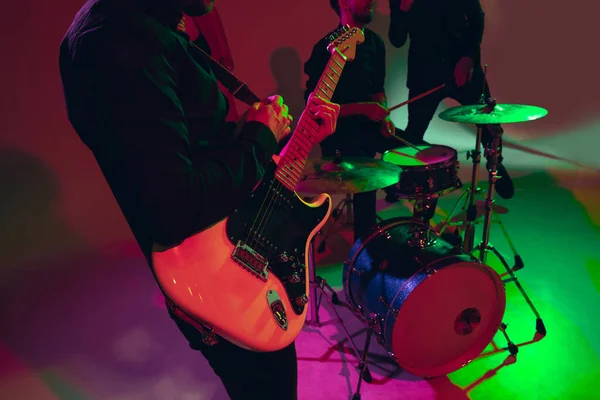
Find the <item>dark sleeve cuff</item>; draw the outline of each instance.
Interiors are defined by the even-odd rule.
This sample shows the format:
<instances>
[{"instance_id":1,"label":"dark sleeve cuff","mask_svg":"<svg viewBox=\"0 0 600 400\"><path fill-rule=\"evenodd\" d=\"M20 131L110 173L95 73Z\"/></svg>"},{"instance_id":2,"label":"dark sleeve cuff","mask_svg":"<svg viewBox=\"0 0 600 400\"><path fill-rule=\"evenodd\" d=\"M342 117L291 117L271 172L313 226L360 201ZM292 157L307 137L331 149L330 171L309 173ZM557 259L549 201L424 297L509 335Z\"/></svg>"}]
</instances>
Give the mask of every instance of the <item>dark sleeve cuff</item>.
<instances>
[{"instance_id":1,"label":"dark sleeve cuff","mask_svg":"<svg viewBox=\"0 0 600 400\"><path fill-rule=\"evenodd\" d=\"M256 121L251 121L246 123L245 123L240 135L240 139L253 142L259 146L263 150L265 159L260 161L268 162L277 149L277 141L271 130L265 125Z\"/></svg>"},{"instance_id":2,"label":"dark sleeve cuff","mask_svg":"<svg viewBox=\"0 0 600 400\"><path fill-rule=\"evenodd\" d=\"M473 48L470 46L466 47L464 47L461 52L461 56L471 58L475 61L478 57L479 51L479 46Z\"/></svg>"}]
</instances>

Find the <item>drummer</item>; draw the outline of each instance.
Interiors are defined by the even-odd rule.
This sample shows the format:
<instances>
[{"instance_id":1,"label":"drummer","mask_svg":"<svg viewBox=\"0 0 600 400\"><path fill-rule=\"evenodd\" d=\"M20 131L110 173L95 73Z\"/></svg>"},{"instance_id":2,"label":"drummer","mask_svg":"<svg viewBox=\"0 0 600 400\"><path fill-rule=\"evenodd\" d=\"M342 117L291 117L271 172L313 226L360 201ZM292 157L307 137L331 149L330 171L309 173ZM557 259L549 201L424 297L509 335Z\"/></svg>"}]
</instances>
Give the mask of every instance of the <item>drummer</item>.
<instances>
[{"instance_id":1,"label":"drummer","mask_svg":"<svg viewBox=\"0 0 600 400\"><path fill-rule=\"evenodd\" d=\"M340 78L332 100L341 106L336 132L321 143L322 157L334 157L338 154L342 157L364 157L373 158L376 153L382 153L387 150L399 147L399 142L391 135L402 135L390 119L384 87L386 71L386 58L384 42L381 37L366 27L372 20L374 4L373 0L330 0L330 5L339 17L340 25L349 25L353 27L364 28L365 41L357 47L355 60L346 64ZM376 222L376 191L354 194L354 236L356 240L368 231ZM314 90L330 58L327 48L329 41L325 38L316 43L309 60L305 63L304 70L308 77L306 88L306 98ZM388 200L395 198L391 189L387 189Z\"/></svg>"},{"instance_id":2,"label":"drummer","mask_svg":"<svg viewBox=\"0 0 600 400\"><path fill-rule=\"evenodd\" d=\"M460 2L431 2L420 0L389 0L390 14L389 39L392 45L398 48L403 47L410 36L407 84L410 99L441 84L446 85L443 89L408 105L409 120L406 129L406 138L413 143L418 144L424 143L423 138L440 102L446 98L453 98L462 105L479 104L483 89L485 98L490 98L490 93L481 64L481 52L480 47L484 31L484 13L479 0ZM496 183L496 191L504 200L513 197L514 189L512 181L500 159L497 169L500 178ZM493 133L503 133L502 128L498 125L484 125L482 142L491 143ZM441 14L441 23L436 23Z\"/></svg>"}]
</instances>

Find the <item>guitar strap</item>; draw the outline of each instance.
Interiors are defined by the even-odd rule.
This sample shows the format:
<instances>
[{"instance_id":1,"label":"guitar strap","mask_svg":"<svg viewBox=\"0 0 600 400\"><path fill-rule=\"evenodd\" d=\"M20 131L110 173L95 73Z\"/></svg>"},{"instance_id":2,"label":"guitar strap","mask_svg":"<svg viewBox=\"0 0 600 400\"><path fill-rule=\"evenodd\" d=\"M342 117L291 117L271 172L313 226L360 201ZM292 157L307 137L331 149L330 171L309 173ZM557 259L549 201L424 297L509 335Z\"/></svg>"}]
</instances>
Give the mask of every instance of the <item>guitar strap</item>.
<instances>
[{"instance_id":1,"label":"guitar strap","mask_svg":"<svg viewBox=\"0 0 600 400\"><path fill-rule=\"evenodd\" d=\"M195 50L204 60L208 62L217 80L237 99L250 106L257 102L262 101L249 87L246 83L242 81L226 68L193 42L189 41L191 48Z\"/></svg>"}]
</instances>

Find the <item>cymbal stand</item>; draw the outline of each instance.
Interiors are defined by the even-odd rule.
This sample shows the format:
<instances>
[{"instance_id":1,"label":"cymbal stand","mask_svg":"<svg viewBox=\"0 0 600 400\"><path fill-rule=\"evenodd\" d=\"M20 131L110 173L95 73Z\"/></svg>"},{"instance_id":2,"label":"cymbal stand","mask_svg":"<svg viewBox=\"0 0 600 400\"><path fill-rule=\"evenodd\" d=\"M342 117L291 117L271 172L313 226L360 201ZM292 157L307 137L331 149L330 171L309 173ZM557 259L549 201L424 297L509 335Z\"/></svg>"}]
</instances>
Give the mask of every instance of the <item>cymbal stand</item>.
<instances>
[{"instance_id":1,"label":"cymbal stand","mask_svg":"<svg viewBox=\"0 0 600 400\"><path fill-rule=\"evenodd\" d=\"M471 184L471 188L469 190L469 197L468 206L466 211L465 230L463 245L463 251L469 253L473 250L475 229L474 222L476 220L477 212L475 200L475 195L479 189L477 188L479 171L479 166L481 159L481 147L483 131L483 125L477 125L476 144L475 149L472 151L467 153L467 159L472 158L473 164ZM485 90L487 82L487 64L485 65L480 102L482 104L488 104L484 112L491 112L495 106L495 100L485 98Z\"/></svg>"},{"instance_id":2,"label":"cymbal stand","mask_svg":"<svg viewBox=\"0 0 600 400\"><path fill-rule=\"evenodd\" d=\"M333 221L328 228L321 241L319 245L317 251L320 253L324 253L326 246L326 242L331 234L333 229L342 215L346 208L346 226L352 226L354 222L353 221L353 197L351 193L346 194L344 199L340 201L336 207L332 210Z\"/></svg>"},{"instance_id":3,"label":"cymbal stand","mask_svg":"<svg viewBox=\"0 0 600 400\"><path fill-rule=\"evenodd\" d=\"M367 321L367 329L365 343L361 359L359 365L360 370L359 377L356 390L353 395L352 400L361 400L361 396L360 392L362 384L363 379L368 383L372 381L372 378L368 369L367 363L367 359L371 341L373 334L377 334L377 328L381 325L382 319L376 314L372 314ZM367 373L369 378L367 380Z\"/></svg>"},{"instance_id":4,"label":"cymbal stand","mask_svg":"<svg viewBox=\"0 0 600 400\"><path fill-rule=\"evenodd\" d=\"M483 126L478 125L477 130L476 144L475 149L467 153L467 159L471 158L473 163L471 181L471 186L468 190L468 205L466 211L466 217L464 229L463 250L464 252L469 253L473 250L475 229L474 223L477 216L476 202L475 198L476 194L479 189L477 186L479 177L479 165L481 161L481 147Z\"/></svg>"},{"instance_id":5,"label":"cymbal stand","mask_svg":"<svg viewBox=\"0 0 600 400\"><path fill-rule=\"evenodd\" d=\"M333 229L342 215L345 208L347 210L346 215L346 226L353 226L354 223L353 218L353 197L351 193L347 193L344 199L339 202L337 206L333 209L332 213L333 219L333 223L329 227L326 233L324 234L322 239L317 250L319 253L323 253L325 251L327 238L329 237ZM342 161L342 155L340 151L336 149L336 154L334 160L334 164L340 164Z\"/></svg>"},{"instance_id":6,"label":"cymbal stand","mask_svg":"<svg viewBox=\"0 0 600 400\"><path fill-rule=\"evenodd\" d=\"M507 272L510 278L502 279L504 283L514 283L529 306L536 318L536 332L542 335L546 335L546 329L542 319L539 313L515 275L514 270L508 264L506 260L499 251L489 244L491 221L493 210L493 199L495 192L495 183L497 179L497 170L498 160L501 155L500 141L501 133L493 133L493 141L486 149L487 167L489 175L489 186L486 200L484 224L481 243L476 247L479 252L479 260L485 265L488 251L492 251L497 258L501 261Z\"/></svg>"},{"instance_id":7,"label":"cymbal stand","mask_svg":"<svg viewBox=\"0 0 600 400\"><path fill-rule=\"evenodd\" d=\"M361 357L357 347L335 306L342 306L354 312L350 306L346 303L341 301L333 288L321 277L316 274L316 263L314 249L314 238L309 247L309 270L311 294L309 301L311 305L311 319L306 321L306 325L313 325L318 327L322 326L319 315L319 310L323 297L327 300L332 310L336 316L336 321L343 331L357 357ZM360 370L360 380L364 379L368 383L372 382L372 376L367 366L363 364L364 355L359 361L358 369ZM331 299L327 294L328 291L331 296Z\"/></svg>"}]
</instances>

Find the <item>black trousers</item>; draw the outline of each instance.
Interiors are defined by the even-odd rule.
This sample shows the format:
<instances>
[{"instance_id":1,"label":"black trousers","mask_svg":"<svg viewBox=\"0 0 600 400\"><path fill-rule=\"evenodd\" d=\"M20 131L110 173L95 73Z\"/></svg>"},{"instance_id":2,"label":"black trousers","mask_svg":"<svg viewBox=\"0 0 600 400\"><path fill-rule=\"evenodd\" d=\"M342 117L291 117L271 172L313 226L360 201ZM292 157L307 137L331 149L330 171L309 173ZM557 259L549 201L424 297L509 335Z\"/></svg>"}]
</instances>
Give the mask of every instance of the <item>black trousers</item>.
<instances>
[{"instance_id":1,"label":"black trousers","mask_svg":"<svg viewBox=\"0 0 600 400\"><path fill-rule=\"evenodd\" d=\"M177 326L188 341L191 348L200 352L208 361L212 369L221 380L231 400L246 400L250 399L273 400L297 400L297 362L296 349L294 343L279 351L266 353L253 352L239 347L219 337L219 342L213 346L209 346L203 343L201 335L197 329L170 313Z\"/></svg>"},{"instance_id":2,"label":"black trousers","mask_svg":"<svg viewBox=\"0 0 600 400\"><path fill-rule=\"evenodd\" d=\"M340 152L342 158L347 157L360 157L373 158L376 153L382 153L388 150L404 146L397 139L384 137L377 131L372 132L362 132L362 136L360 142L355 140L344 140L342 136L334 135L321 143L322 153L323 157L336 157L336 151ZM357 240L369 231L372 226L376 224L376 191L358 193L353 196L354 218L354 240ZM396 136L404 137L404 132L396 127Z\"/></svg>"},{"instance_id":3,"label":"black trousers","mask_svg":"<svg viewBox=\"0 0 600 400\"><path fill-rule=\"evenodd\" d=\"M490 97L490 90L487 81L484 87L484 72L480 65L474 65L473 78L462 87L457 87L454 81L448 82L444 88L413 102L408 104L408 123L405 134L405 138L414 143L422 142L427 129L440 103L446 98L451 98L463 105L479 104L482 92L482 89L486 99ZM426 85L424 84L412 84L409 90L409 98L412 98L437 86L437 84ZM499 125L482 125L482 141L483 145L491 143L492 139L491 130L497 129L501 129Z\"/></svg>"}]
</instances>

